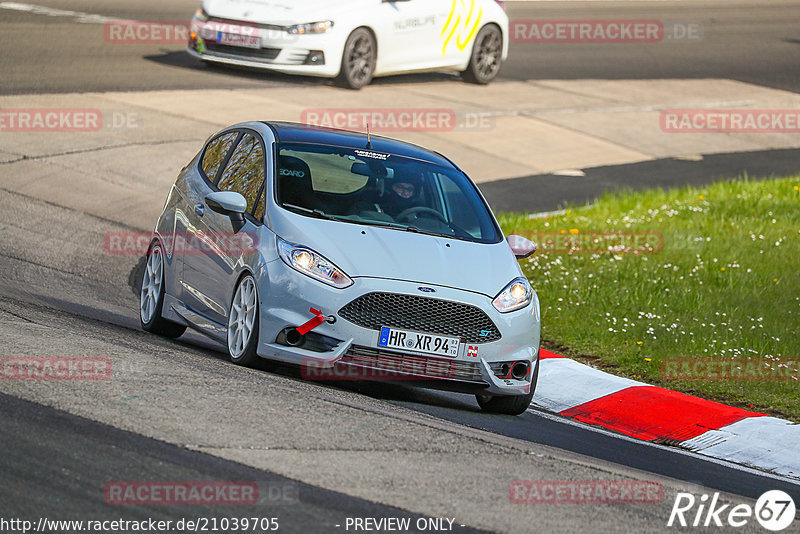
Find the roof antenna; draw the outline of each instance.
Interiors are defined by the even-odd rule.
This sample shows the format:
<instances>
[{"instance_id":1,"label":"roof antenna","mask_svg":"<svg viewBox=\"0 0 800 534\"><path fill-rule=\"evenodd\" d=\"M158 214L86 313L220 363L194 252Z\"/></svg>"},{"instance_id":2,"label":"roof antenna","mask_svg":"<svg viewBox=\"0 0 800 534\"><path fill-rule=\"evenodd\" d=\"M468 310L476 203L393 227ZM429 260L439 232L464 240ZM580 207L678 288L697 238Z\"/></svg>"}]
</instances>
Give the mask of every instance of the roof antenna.
<instances>
[{"instance_id":1,"label":"roof antenna","mask_svg":"<svg viewBox=\"0 0 800 534\"><path fill-rule=\"evenodd\" d=\"M369 122L367 120L366 124L367 132L367 142L366 149L370 149L372 148L371 143L370 130L369 126Z\"/></svg>"}]
</instances>

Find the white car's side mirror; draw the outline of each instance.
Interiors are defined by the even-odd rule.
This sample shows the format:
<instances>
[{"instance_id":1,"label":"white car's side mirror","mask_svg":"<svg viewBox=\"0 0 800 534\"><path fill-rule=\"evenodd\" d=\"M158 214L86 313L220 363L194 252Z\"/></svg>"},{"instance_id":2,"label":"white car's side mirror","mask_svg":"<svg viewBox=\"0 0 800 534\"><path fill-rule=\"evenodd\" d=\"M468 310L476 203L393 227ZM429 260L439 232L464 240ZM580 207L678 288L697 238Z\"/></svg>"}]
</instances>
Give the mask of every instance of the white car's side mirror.
<instances>
[{"instance_id":1,"label":"white car's side mirror","mask_svg":"<svg viewBox=\"0 0 800 534\"><path fill-rule=\"evenodd\" d=\"M530 240L521 236L515 235L509 235L507 238L507 242L513 253L517 259L524 259L532 255L537 249L536 244Z\"/></svg>"}]
</instances>

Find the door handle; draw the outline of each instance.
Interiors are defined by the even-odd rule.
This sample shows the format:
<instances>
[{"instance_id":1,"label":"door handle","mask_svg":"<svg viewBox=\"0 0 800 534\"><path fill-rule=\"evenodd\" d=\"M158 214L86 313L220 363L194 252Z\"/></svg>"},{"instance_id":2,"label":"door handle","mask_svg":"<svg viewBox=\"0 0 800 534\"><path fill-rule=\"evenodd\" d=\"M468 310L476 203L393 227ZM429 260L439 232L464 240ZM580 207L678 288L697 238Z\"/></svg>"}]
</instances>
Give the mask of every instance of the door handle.
<instances>
[{"instance_id":1,"label":"door handle","mask_svg":"<svg viewBox=\"0 0 800 534\"><path fill-rule=\"evenodd\" d=\"M194 208L195 212L198 217L203 217L203 216L205 212L205 205L203 204L196 204Z\"/></svg>"}]
</instances>

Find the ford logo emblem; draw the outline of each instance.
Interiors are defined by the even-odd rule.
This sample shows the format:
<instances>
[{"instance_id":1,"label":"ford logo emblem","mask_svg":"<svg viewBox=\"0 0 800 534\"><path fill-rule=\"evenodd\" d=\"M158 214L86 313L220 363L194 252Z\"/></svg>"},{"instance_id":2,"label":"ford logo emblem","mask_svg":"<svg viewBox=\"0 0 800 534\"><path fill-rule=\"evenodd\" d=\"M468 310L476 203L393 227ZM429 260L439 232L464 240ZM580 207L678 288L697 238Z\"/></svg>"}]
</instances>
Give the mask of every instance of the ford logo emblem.
<instances>
[{"instance_id":1,"label":"ford logo emblem","mask_svg":"<svg viewBox=\"0 0 800 534\"><path fill-rule=\"evenodd\" d=\"M432 293L436 292L436 290L432 288L423 286L419 286L421 287L418 287L418 290L424 293Z\"/></svg>"}]
</instances>

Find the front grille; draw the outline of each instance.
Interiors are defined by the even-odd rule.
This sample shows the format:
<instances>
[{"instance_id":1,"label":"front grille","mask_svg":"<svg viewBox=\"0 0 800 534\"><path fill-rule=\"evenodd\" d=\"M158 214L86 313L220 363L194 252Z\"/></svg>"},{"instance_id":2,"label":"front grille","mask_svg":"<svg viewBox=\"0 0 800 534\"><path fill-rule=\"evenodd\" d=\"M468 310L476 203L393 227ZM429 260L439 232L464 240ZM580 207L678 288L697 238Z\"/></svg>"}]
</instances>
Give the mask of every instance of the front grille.
<instances>
[{"instance_id":1,"label":"front grille","mask_svg":"<svg viewBox=\"0 0 800 534\"><path fill-rule=\"evenodd\" d=\"M273 60L277 58L281 50L280 48L251 48L228 45L224 45L216 43L207 43L205 45L205 50L210 53L218 54L224 54L242 57L249 57L264 60Z\"/></svg>"},{"instance_id":2,"label":"front grille","mask_svg":"<svg viewBox=\"0 0 800 534\"><path fill-rule=\"evenodd\" d=\"M462 338L467 342L477 344L495 341L501 338L501 334L490 318L480 309L472 305L411 295L376 292L359 297L339 310L339 316L361 327L377 330L384 326Z\"/></svg>"},{"instance_id":3,"label":"front grille","mask_svg":"<svg viewBox=\"0 0 800 534\"><path fill-rule=\"evenodd\" d=\"M254 23L240 20L228 19L217 17L209 17L208 22L211 23L216 23L216 27L221 31L225 31L226 26L230 26L232 31L235 33L235 29L243 27L246 28L251 28L256 27L264 30L287 32L287 27L275 24L266 24Z\"/></svg>"},{"instance_id":4,"label":"front grille","mask_svg":"<svg viewBox=\"0 0 800 534\"><path fill-rule=\"evenodd\" d=\"M455 380L485 385L477 363L471 362L405 354L384 350L353 345L341 359L338 363L362 367L376 370L381 372L370 376L383 377L394 375L412 377L423 379L450 380Z\"/></svg>"}]
</instances>

